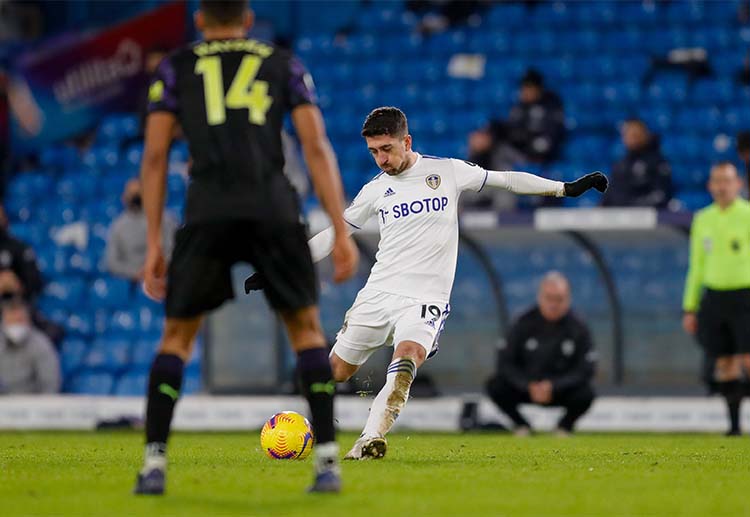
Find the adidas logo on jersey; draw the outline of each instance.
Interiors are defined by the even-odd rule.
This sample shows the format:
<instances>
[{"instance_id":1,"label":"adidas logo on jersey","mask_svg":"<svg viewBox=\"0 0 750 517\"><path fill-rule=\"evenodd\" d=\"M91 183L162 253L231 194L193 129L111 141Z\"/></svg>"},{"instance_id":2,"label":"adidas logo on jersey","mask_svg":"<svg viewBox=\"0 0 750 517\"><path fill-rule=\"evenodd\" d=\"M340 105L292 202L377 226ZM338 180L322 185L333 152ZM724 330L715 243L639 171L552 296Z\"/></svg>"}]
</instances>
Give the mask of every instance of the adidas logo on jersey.
<instances>
[{"instance_id":1,"label":"adidas logo on jersey","mask_svg":"<svg viewBox=\"0 0 750 517\"><path fill-rule=\"evenodd\" d=\"M389 187L385 192L383 197L388 197L394 195L395 195L395 191L391 188Z\"/></svg>"}]
</instances>

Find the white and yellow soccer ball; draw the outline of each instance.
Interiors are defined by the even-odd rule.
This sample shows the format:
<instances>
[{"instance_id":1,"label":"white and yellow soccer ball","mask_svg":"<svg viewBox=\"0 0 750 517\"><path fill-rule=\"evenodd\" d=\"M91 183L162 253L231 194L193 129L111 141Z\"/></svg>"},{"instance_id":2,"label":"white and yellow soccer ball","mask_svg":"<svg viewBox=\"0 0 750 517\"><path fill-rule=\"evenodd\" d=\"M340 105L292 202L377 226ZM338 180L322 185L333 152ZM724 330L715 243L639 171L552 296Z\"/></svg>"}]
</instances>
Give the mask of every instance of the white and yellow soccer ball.
<instances>
[{"instance_id":1,"label":"white and yellow soccer ball","mask_svg":"<svg viewBox=\"0 0 750 517\"><path fill-rule=\"evenodd\" d=\"M273 415L263 426L260 436L261 448L271 459L304 459L309 455L313 447L314 438L312 428L308 420L301 414L291 411L285 411Z\"/></svg>"}]
</instances>

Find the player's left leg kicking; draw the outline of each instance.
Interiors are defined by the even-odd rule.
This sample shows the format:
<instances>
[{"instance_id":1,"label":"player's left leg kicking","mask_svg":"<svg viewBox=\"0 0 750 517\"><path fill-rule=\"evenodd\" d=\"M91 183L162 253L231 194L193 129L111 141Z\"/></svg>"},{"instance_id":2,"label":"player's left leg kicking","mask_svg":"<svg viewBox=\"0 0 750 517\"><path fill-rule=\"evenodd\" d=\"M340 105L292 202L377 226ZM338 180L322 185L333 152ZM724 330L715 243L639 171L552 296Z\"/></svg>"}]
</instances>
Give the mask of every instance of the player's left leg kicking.
<instances>
[{"instance_id":1,"label":"player's left leg kicking","mask_svg":"<svg viewBox=\"0 0 750 517\"><path fill-rule=\"evenodd\" d=\"M449 305L442 312L437 305L424 305L416 303L405 303L403 308L394 308L395 302L402 302L407 299L389 296L382 300L375 300L375 306L379 305L381 309L376 317L371 309L356 301L347 317L346 332L340 332L331 354L331 363L334 379L338 382L344 382L351 378L375 350L392 340L396 344L392 359L387 369L385 384L373 401L367 421L360 437L344 459L383 458L387 448L385 436L391 429L409 397L409 392L417 370L437 349L437 341L449 311ZM378 321L379 317L386 321Z\"/></svg>"},{"instance_id":2,"label":"player's left leg kicking","mask_svg":"<svg viewBox=\"0 0 750 517\"><path fill-rule=\"evenodd\" d=\"M385 455L387 447L385 436L392 427L408 399L411 385L416 375L416 370L424 363L427 353L422 345L413 341L403 341L396 346L391 362L388 367L385 384L373 401L367 421L360 437L344 458L349 459L380 458ZM360 366L350 364L337 355L334 350L331 361L334 378L337 382L345 382L358 370Z\"/></svg>"}]
</instances>

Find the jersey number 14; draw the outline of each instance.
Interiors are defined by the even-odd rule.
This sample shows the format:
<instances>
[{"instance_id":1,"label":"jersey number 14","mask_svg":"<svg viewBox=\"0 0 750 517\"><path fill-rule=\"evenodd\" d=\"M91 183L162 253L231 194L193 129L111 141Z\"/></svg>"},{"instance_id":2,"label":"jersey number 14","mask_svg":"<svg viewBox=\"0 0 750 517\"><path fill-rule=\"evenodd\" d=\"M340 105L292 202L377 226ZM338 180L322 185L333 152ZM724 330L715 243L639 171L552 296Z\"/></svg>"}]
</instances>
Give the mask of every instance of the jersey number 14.
<instances>
[{"instance_id":1,"label":"jersey number 14","mask_svg":"<svg viewBox=\"0 0 750 517\"><path fill-rule=\"evenodd\" d=\"M203 76L204 95L207 119L209 125L220 125L226 121L226 109L247 109L250 123L257 125L265 125L266 115L274 100L268 95L269 85L267 81L255 80L263 59L254 55L245 55L242 60L225 96L224 83L222 73L222 64L219 56L208 56L199 58L195 65L195 73Z\"/></svg>"}]
</instances>

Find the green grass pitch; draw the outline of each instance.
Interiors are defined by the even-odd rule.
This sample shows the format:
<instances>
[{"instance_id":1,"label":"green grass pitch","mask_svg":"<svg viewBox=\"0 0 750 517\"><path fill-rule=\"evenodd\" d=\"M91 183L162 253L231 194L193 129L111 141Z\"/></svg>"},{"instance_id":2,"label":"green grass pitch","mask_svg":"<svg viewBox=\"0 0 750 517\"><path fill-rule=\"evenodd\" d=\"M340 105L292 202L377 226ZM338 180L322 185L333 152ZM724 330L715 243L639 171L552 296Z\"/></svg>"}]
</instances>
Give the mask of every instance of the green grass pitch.
<instances>
[{"instance_id":1,"label":"green grass pitch","mask_svg":"<svg viewBox=\"0 0 750 517\"><path fill-rule=\"evenodd\" d=\"M141 434L128 432L96 433L0 433L0 515L133 515L164 516L257 515L360 516L474 515L750 515L750 439L700 435L616 434L582 434L567 439L544 435L523 439L491 434L428 434L403 431L390 436L388 454L384 460L343 464L344 490L340 495L308 495L303 491L311 479L311 461L272 461L259 450L258 433L177 433L171 440L167 495L160 497L132 496L130 492L142 456ZM339 437L344 452L356 437L348 432Z\"/></svg>"}]
</instances>

